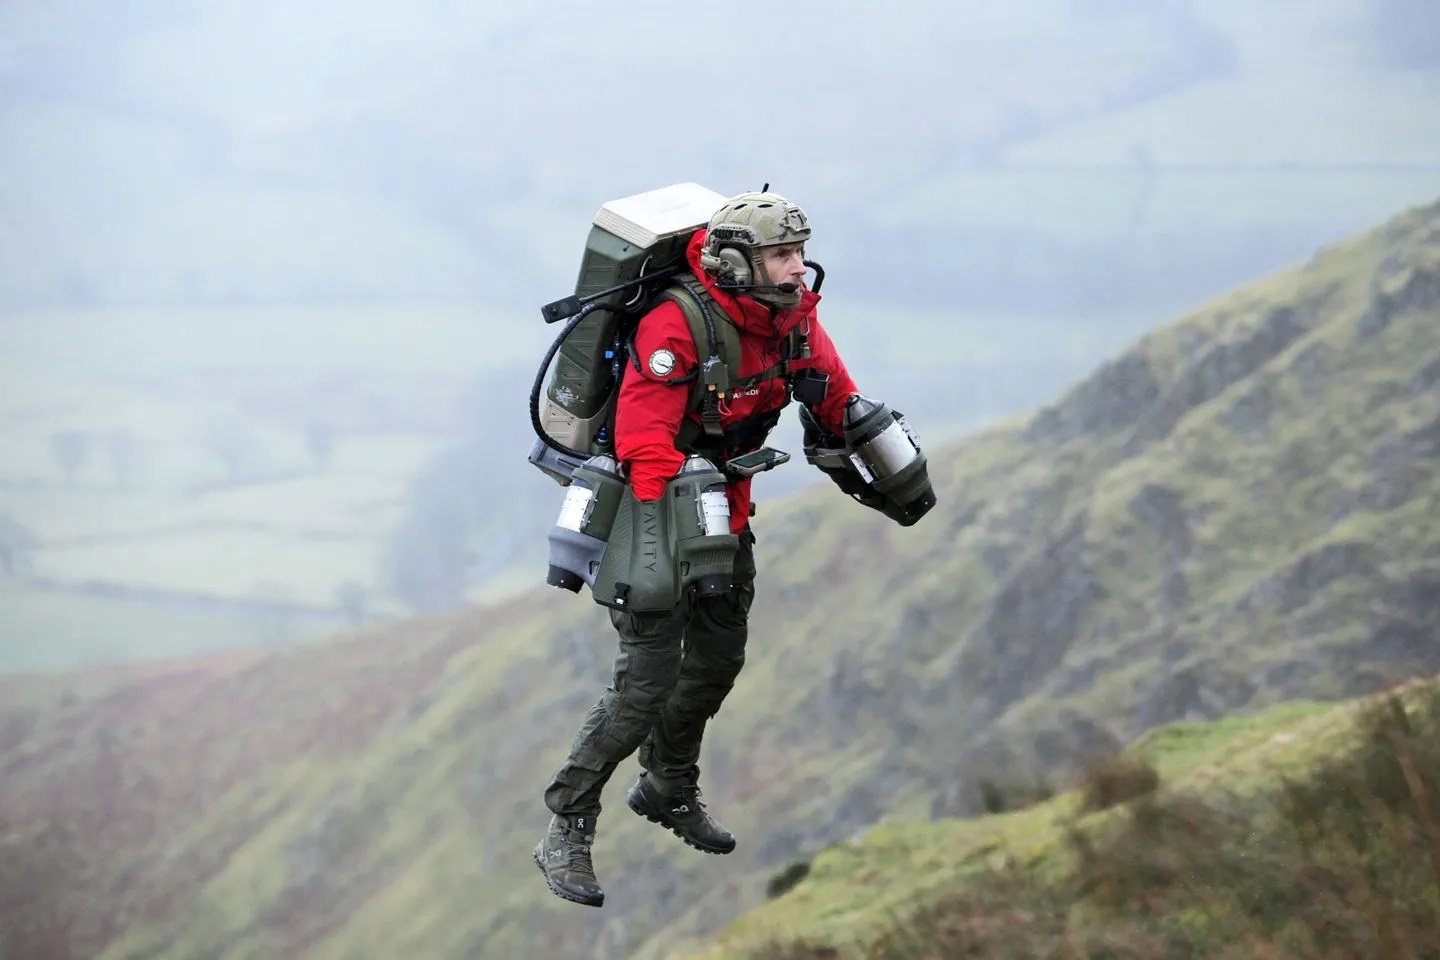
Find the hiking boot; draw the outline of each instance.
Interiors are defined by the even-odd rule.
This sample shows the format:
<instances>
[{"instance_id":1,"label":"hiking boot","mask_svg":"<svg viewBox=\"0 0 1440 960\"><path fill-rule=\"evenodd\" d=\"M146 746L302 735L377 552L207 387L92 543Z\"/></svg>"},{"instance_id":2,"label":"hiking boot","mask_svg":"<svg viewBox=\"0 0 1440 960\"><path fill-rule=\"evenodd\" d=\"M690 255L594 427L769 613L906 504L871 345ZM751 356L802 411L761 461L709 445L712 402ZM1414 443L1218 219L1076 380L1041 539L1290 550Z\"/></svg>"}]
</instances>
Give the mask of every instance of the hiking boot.
<instances>
[{"instance_id":1,"label":"hiking boot","mask_svg":"<svg viewBox=\"0 0 1440 960\"><path fill-rule=\"evenodd\" d=\"M689 845L706 853L727 854L734 850L737 841L719 822L709 815L700 799L700 789L695 782L682 783L674 794L661 793L643 772L627 792L627 803L634 812L669 829Z\"/></svg>"},{"instance_id":2,"label":"hiking boot","mask_svg":"<svg viewBox=\"0 0 1440 960\"><path fill-rule=\"evenodd\" d=\"M604 894L594 872L591 860L591 848L594 838L594 817L589 815L554 815L545 836L533 852L534 861L542 872L551 891L561 898L585 905L597 907L603 906Z\"/></svg>"}]
</instances>

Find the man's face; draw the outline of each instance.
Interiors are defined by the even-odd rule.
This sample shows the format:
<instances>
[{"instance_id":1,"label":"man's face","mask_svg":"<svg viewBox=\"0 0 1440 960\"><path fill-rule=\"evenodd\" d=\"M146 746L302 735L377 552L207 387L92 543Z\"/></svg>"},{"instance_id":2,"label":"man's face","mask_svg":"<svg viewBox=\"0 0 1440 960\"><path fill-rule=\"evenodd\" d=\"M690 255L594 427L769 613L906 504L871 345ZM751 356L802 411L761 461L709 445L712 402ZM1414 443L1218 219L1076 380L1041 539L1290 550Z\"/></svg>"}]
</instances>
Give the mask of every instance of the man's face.
<instances>
[{"instance_id":1,"label":"man's face","mask_svg":"<svg viewBox=\"0 0 1440 960\"><path fill-rule=\"evenodd\" d=\"M802 288L805 286L804 244L782 244L761 248L761 265L766 277L766 282L772 284L793 283Z\"/></svg>"}]
</instances>

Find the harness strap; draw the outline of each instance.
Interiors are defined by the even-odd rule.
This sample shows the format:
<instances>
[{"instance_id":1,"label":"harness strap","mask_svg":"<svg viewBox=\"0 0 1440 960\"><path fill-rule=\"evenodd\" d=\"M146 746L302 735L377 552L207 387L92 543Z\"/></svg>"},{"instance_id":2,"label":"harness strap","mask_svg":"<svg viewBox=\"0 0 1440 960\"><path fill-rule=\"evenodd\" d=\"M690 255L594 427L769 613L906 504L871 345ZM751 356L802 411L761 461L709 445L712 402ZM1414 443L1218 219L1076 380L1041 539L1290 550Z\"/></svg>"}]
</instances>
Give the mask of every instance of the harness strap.
<instances>
[{"instance_id":1,"label":"harness strap","mask_svg":"<svg viewBox=\"0 0 1440 960\"><path fill-rule=\"evenodd\" d=\"M738 329L724 310L719 308L703 285L691 274L682 274L660 296L676 303L683 311L700 357L702 343L709 353L699 364L689 410L699 412L699 425L688 418L683 422L675 443L678 449L689 450L701 446L736 453L749 451L733 449L735 441L745 442L752 438L738 436L734 428L728 431L722 426L720 402L736 390L747 390L776 378L786 380L786 405L790 399L790 361L803 355L805 337L800 325L791 330L781 345L781 360L764 371L742 379L736 376L742 357ZM746 428L744 434L767 434L779 419L779 409L735 425Z\"/></svg>"}]
</instances>

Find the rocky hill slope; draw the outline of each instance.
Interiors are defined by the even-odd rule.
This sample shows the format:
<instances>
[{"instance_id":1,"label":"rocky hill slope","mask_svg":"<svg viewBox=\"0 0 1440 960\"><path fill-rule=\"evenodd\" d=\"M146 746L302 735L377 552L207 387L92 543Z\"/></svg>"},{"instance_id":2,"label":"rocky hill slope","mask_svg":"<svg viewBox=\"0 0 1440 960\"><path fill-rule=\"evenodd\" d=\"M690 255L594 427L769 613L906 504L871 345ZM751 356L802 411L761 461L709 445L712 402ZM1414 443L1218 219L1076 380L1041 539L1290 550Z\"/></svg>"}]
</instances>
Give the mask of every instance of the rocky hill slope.
<instances>
[{"instance_id":1,"label":"rocky hill slope","mask_svg":"<svg viewBox=\"0 0 1440 960\"><path fill-rule=\"evenodd\" d=\"M711 728L701 763L707 801L741 839L732 857L702 857L628 812L620 797L630 766L611 785L594 855L608 898L601 912L560 902L543 887L528 854L548 818L539 796L580 718L608 680L614 637L599 606L546 587L489 609L465 610L288 649L54 678L0 680L0 902L1 956L138 958L661 957L697 944L765 897L767 879L786 864L871 828L883 818L977 813L991 794L1065 776L1157 725L1249 711L1289 699L1357 696L1440 662L1440 204L1436 202L1166 324L1040 411L931 452L940 506L917 527L902 530L824 485L782 502L762 503L756 522L761 577L745 673Z\"/></svg>"},{"instance_id":2,"label":"rocky hill slope","mask_svg":"<svg viewBox=\"0 0 1440 960\"><path fill-rule=\"evenodd\" d=\"M980 957L1028 958L1105 957L1157 960L1168 957L1257 958L1391 957L1418 960L1440 952L1440 908L1433 896L1440 868L1440 684L1434 677L1343 704L1291 701L1254 715L1203 723L1176 723L1148 732L1130 751L1090 768L1073 789L1032 807L974 819L886 823L861 841L842 843L777 875L771 887L777 899L731 925L714 946L687 960L919 960Z\"/></svg>"}]
</instances>

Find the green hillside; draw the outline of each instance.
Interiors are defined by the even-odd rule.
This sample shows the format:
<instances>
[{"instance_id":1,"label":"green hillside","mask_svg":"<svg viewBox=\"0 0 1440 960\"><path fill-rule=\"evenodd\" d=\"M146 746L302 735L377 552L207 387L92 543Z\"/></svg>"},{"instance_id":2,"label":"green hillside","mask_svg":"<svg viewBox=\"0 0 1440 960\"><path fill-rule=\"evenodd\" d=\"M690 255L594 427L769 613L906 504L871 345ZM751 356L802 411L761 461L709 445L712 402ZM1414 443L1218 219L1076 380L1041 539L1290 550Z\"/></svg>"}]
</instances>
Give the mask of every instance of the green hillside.
<instances>
[{"instance_id":1,"label":"green hillside","mask_svg":"<svg viewBox=\"0 0 1440 960\"><path fill-rule=\"evenodd\" d=\"M7 357L5 389L0 391L0 672L48 670L316 636L351 621L407 610L384 576L388 543L405 516L411 480L441 448L463 384L437 376L348 376L319 369L282 373L249 367L123 372L123 359L108 376L90 377L48 369L31 354L34 370L20 370L21 359Z\"/></svg>"},{"instance_id":2,"label":"green hillside","mask_svg":"<svg viewBox=\"0 0 1440 960\"><path fill-rule=\"evenodd\" d=\"M922 960L926 958L1171 957L1243 958L1434 957L1440 951L1440 686L1434 679L1340 706L1297 700L1242 719L1166 726L1149 733L1123 755L1097 765L1070 791L1025 809L972 819L889 823L778 873L772 882L777 898L731 925L712 947L685 960Z\"/></svg>"},{"instance_id":3,"label":"green hillside","mask_svg":"<svg viewBox=\"0 0 1440 960\"><path fill-rule=\"evenodd\" d=\"M493 606L377 627L326 642L235 657L0 684L0 806L13 954L41 942L51 955L120 958L659 957L700 946L743 911L762 903L775 872L888 821L979 813L993 796L1063 779L1159 725L1250 713L1283 701L1361 696L1400 678L1439 671L1440 578L1440 203L1430 204L1202 307L1147 336L1042 409L931 452L940 505L917 527L902 530L823 485L795 499L761 502L756 524L761 575L745 674L710 730L701 764L707 801L741 840L732 857L701 857L627 812L612 783L594 855L608 897L604 911L580 910L551 896L528 856L548 817L539 795L582 715L608 680L614 641L601 608L545 587Z\"/></svg>"}]
</instances>

